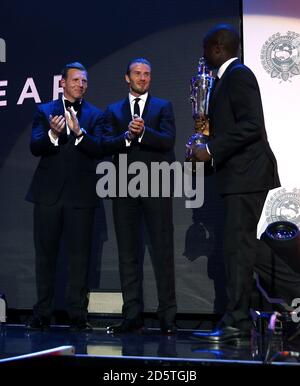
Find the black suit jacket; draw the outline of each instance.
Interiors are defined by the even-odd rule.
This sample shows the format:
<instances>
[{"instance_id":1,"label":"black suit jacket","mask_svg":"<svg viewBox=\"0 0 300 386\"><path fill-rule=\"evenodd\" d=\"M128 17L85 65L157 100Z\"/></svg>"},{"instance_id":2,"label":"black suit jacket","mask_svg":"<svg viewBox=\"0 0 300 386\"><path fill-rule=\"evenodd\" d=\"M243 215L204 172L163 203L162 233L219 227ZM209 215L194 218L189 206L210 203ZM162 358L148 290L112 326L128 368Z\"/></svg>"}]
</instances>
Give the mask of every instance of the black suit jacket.
<instances>
[{"instance_id":1,"label":"black suit jacket","mask_svg":"<svg viewBox=\"0 0 300 386\"><path fill-rule=\"evenodd\" d=\"M271 189L280 186L277 168L276 160L268 142L264 122L262 103L258 84L253 72L239 61L235 60L230 64L217 84L210 101L209 114L212 130L212 138L208 145L210 151L213 157L214 166L216 171L218 188L221 194L257 192Z\"/></svg>"},{"instance_id":2,"label":"black suit jacket","mask_svg":"<svg viewBox=\"0 0 300 386\"><path fill-rule=\"evenodd\" d=\"M161 162L162 161L173 162L175 159L174 148L176 131L173 110L171 102L148 95L142 117L145 123L145 129L144 134L140 143L136 141L130 146L126 148L124 134L128 129L128 124L132 119L130 107L128 98L115 103L108 106L105 115L105 123L103 143L104 148L107 155L115 155L116 164L118 160L118 154L123 153L127 153L128 159L128 164L135 161L142 161L149 165L151 161Z\"/></svg>"},{"instance_id":3,"label":"black suit jacket","mask_svg":"<svg viewBox=\"0 0 300 386\"><path fill-rule=\"evenodd\" d=\"M103 122L103 113L96 107L83 100L81 110L77 113L80 127L84 128L87 132L79 144L75 147L75 138L72 134L68 137L63 134L59 139L59 146L54 146L51 142L48 133L50 128L49 123L49 115L64 115L64 111L62 98L45 104L39 105L33 123L30 147L33 155L41 158L35 173L30 187L26 197L27 201L49 205L54 204L58 199L64 189L64 195L71 206L78 207L92 207L97 205L96 184L95 159L100 157L101 151L101 126Z\"/></svg>"}]
</instances>

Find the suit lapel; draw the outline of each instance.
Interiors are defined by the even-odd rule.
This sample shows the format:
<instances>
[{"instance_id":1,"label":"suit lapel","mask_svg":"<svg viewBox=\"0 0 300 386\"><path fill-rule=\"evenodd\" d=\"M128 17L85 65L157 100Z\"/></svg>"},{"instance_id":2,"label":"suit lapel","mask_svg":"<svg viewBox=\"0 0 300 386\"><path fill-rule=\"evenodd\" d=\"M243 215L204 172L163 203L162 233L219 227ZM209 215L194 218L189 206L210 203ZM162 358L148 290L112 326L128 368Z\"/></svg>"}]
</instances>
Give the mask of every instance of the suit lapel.
<instances>
[{"instance_id":1,"label":"suit lapel","mask_svg":"<svg viewBox=\"0 0 300 386\"><path fill-rule=\"evenodd\" d=\"M132 119L131 109L130 108L129 97L125 99L124 100L121 106L121 114L123 122L124 127L127 127L129 123ZM151 97L152 96L148 95L142 115L142 117L144 120L146 119L149 112L150 111L151 111L150 107L149 107L151 103Z\"/></svg>"},{"instance_id":2,"label":"suit lapel","mask_svg":"<svg viewBox=\"0 0 300 386\"><path fill-rule=\"evenodd\" d=\"M217 96L221 86L223 82L225 73L224 73L222 77L219 80L215 86L216 87L213 87L209 101L209 109L210 111L213 107Z\"/></svg>"},{"instance_id":3,"label":"suit lapel","mask_svg":"<svg viewBox=\"0 0 300 386\"><path fill-rule=\"evenodd\" d=\"M58 115L63 115L64 117L64 108L62 100L62 98L59 99L55 101L54 102L53 110L52 110L51 114L54 118L55 115L60 116Z\"/></svg>"},{"instance_id":4,"label":"suit lapel","mask_svg":"<svg viewBox=\"0 0 300 386\"><path fill-rule=\"evenodd\" d=\"M87 128L86 122L88 118L89 114L89 108L84 99L82 102L82 104L80 109L77 113L77 116L80 126L84 127L86 126Z\"/></svg>"},{"instance_id":5,"label":"suit lapel","mask_svg":"<svg viewBox=\"0 0 300 386\"><path fill-rule=\"evenodd\" d=\"M148 113L150 112L148 111L151 111L150 105L151 103L151 97L149 93L145 104L145 105L142 116L143 120L146 121Z\"/></svg>"},{"instance_id":6,"label":"suit lapel","mask_svg":"<svg viewBox=\"0 0 300 386\"><path fill-rule=\"evenodd\" d=\"M121 116L123 117L124 121L124 127L127 127L129 123L132 119L131 109L130 108L129 97L125 98L122 104L121 109Z\"/></svg>"},{"instance_id":7,"label":"suit lapel","mask_svg":"<svg viewBox=\"0 0 300 386\"><path fill-rule=\"evenodd\" d=\"M209 109L210 111L213 107L215 103L217 95L218 95L226 77L234 66L241 62L237 59L236 59L228 66L222 76L217 83L214 89L213 90L209 103Z\"/></svg>"}]
</instances>

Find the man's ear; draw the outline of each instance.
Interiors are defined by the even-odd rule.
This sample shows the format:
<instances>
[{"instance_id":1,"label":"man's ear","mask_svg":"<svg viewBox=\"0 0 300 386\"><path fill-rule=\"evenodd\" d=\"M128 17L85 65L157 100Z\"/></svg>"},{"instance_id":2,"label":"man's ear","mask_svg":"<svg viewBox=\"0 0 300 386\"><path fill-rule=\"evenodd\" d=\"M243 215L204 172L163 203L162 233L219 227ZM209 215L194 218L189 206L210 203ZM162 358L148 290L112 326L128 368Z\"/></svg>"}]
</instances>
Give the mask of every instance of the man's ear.
<instances>
[{"instance_id":1,"label":"man's ear","mask_svg":"<svg viewBox=\"0 0 300 386\"><path fill-rule=\"evenodd\" d=\"M130 84L130 79L128 75L126 73L125 75L125 79L128 84Z\"/></svg>"}]
</instances>

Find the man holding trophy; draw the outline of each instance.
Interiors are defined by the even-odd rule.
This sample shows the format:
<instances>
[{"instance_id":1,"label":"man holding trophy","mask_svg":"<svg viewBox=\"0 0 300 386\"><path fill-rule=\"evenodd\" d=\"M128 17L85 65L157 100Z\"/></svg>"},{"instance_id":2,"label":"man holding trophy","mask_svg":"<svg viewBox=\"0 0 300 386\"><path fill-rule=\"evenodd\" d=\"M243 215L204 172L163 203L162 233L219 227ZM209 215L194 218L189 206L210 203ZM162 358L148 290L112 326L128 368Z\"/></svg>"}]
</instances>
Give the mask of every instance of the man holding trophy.
<instances>
[{"instance_id":1,"label":"man holding trophy","mask_svg":"<svg viewBox=\"0 0 300 386\"><path fill-rule=\"evenodd\" d=\"M186 161L192 161L192 168L195 172L195 162L196 160L193 155L193 145L197 145L201 144L206 145L209 140L211 133L208 116L209 101L216 82L212 75L212 71L209 71L204 58L200 57L198 65L198 74L191 79L190 92L190 98L192 105L193 116L195 123L194 127L195 129L195 134L191 136L188 142L186 152ZM211 174L212 170L211 167L205 164L205 175ZM211 159L209 152L205 161L207 161Z\"/></svg>"},{"instance_id":2,"label":"man holding trophy","mask_svg":"<svg viewBox=\"0 0 300 386\"><path fill-rule=\"evenodd\" d=\"M232 25L221 24L216 26L206 34L203 44L205 64L211 69L216 69L218 82L211 89L207 111L202 113L196 120L196 125L201 126L203 135L209 122L209 136L204 136L204 140L191 139L187 145L188 156L193 160L211 163L216 174L217 186L224 203L225 215L223 250L226 274L228 302L225 314L216 330L211 333L196 332L195 336L208 341L221 342L235 338L245 337L249 336L251 331L250 304L253 280L253 273L260 243L256 236L256 229L268 191L280 185L275 158L268 142L264 124L264 119L259 87L253 72L238 60L239 37Z\"/></svg>"}]
</instances>

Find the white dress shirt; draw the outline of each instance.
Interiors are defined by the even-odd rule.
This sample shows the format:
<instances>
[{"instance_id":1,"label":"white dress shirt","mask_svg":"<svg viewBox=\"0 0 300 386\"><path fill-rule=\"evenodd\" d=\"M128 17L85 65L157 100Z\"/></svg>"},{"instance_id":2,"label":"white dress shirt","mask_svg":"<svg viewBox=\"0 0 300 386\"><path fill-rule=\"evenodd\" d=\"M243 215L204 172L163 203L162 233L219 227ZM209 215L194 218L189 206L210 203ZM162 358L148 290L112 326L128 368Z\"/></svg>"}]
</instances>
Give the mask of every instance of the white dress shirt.
<instances>
[{"instance_id":1,"label":"white dress shirt","mask_svg":"<svg viewBox=\"0 0 300 386\"><path fill-rule=\"evenodd\" d=\"M58 141L59 141L59 137L55 138L54 137L50 129L48 132L49 137L51 142L54 146L59 146ZM65 103L65 99L66 99L63 95L62 98L64 109L65 114L68 114L70 117L70 115L69 111L66 110ZM80 143L83 138L82 135L80 138L76 138L75 142L75 146L76 146ZM69 136L71 132L69 127L68 126L66 121L66 127L67 135ZM71 108L77 116L77 111L74 110L72 106ZM83 131L85 130L80 129ZM82 103L82 102L83 101L79 102Z\"/></svg>"},{"instance_id":2,"label":"white dress shirt","mask_svg":"<svg viewBox=\"0 0 300 386\"><path fill-rule=\"evenodd\" d=\"M134 108L135 100L136 98L140 98L139 102L138 102L140 110L140 114L141 118L145 107L145 106L148 96L148 92L145 92L147 93L137 96L139 97L133 96L130 92L129 95L129 101L132 118L133 118L134 114ZM127 147L131 145L131 141L126 138L125 139L126 145ZM138 137L138 142L141 142L144 134L144 131L140 137Z\"/></svg>"}]
</instances>

